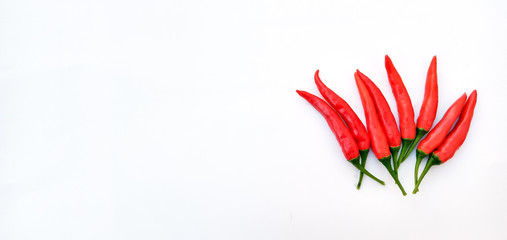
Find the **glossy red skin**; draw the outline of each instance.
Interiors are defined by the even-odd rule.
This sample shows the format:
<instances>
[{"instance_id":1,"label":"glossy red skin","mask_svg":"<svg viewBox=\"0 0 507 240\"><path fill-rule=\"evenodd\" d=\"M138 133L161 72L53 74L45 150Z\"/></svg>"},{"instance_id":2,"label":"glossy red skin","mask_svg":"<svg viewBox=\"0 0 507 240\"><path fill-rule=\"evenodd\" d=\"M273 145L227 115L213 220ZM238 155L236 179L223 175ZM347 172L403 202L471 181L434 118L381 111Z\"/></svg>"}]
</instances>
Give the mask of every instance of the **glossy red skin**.
<instances>
[{"instance_id":1,"label":"glossy red skin","mask_svg":"<svg viewBox=\"0 0 507 240\"><path fill-rule=\"evenodd\" d=\"M438 88L437 75L436 56L434 56L431 62L427 73L427 77L425 85L425 92L424 97L417 122L417 128L420 128L429 131L432 126L436 116L438 105Z\"/></svg>"},{"instance_id":2,"label":"glossy red skin","mask_svg":"<svg viewBox=\"0 0 507 240\"><path fill-rule=\"evenodd\" d=\"M416 127L414 119L414 112L411 100L409 95L400 76L388 55L385 55L385 66L391 88L394 96L396 100L399 117L401 137L407 139L414 139L416 132Z\"/></svg>"},{"instance_id":3,"label":"glossy red skin","mask_svg":"<svg viewBox=\"0 0 507 240\"><path fill-rule=\"evenodd\" d=\"M447 136L439 147L432 153L437 156L439 160L443 163L450 159L461 146L465 140L470 126L474 111L477 99L477 92L475 89L471 94L466 103L460 115L460 118L451 132Z\"/></svg>"},{"instance_id":4,"label":"glossy red skin","mask_svg":"<svg viewBox=\"0 0 507 240\"><path fill-rule=\"evenodd\" d=\"M348 161L359 157L359 150L354 138L347 127L340 118L338 114L323 100L316 96L305 91L296 90L298 94L305 99L317 110L323 115L341 147L342 151Z\"/></svg>"},{"instance_id":5,"label":"glossy red skin","mask_svg":"<svg viewBox=\"0 0 507 240\"><path fill-rule=\"evenodd\" d=\"M390 156L390 151L388 142L382 126L376 111L374 102L365 84L357 72L354 75L362 103L365 115L368 131L370 138L372 150L377 158L377 159L381 159Z\"/></svg>"},{"instance_id":6,"label":"glossy red skin","mask_svg":"<svg viewBox=\"0 0 507 240\"><path fill-rule=\"evenodd\" d=\"M368 150L370 147L370 141L366 129L364 125L353 110L348 104L348 103L333 91L326 86L321 80L319 76L319 70L317 70L314 75L315 81L316 86L317 84L318 89L326 101L335 109L345 122L357 143L359 150Z\"/></svg>"},{"instance_id":7,"label":"glossy red skin","mask_svg":"<svg viewBox=\"0 0 507 240\"><path fill-rule=\"evenodd\" d=\"M383 128L386 137L390 147L399 147L401 144L401 139L397 124L389 106L384 96L378 87L366 76L358 70L356 72L358 76L362 79L374 103L378 118Z\"/></svg>"},{"instance_id":8,"label":"glossy red skin","mask_svg":"<svg viewBox=\"0 0 507 240\"><path fill-rule=\"evenodd\" d=\"M465 93L451 105L442 118L437 124L420 143L417 150L420 150L427 154L431 153L442 143L462 111L466 101L467 97L466 93Z\"/></svg>"}]
</instances>

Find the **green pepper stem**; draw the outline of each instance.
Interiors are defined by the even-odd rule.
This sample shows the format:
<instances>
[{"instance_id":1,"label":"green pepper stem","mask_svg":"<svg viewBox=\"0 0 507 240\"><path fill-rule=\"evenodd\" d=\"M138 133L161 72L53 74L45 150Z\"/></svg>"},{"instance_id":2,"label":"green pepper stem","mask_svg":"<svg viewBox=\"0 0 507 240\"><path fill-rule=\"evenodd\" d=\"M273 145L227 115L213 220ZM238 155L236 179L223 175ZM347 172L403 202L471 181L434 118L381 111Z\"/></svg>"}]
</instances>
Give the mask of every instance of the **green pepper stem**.
<instances>
[{"instance_id":1,"label":"green pepper stem","mask_svg":"<svg viewBox=\"0 0 507 240\"><path fill-rule=\"evenodd\" d=\"M398 160L397 156L399 151L400 151L400 146L396 146L398 147L390 147L390 151L392 156L393 168L394 171L397 175L398 165Z\"/></svg>"},{"instance_id":2,"label":"green pepper stem","mask_svg":"<svg viewBox=\"0 0 507 240\"><path fill-rule=\"evenodd\" d=\"M360 150L360 164L364 169L365 167L365 166L367 158L369 151L369 149L364 149L366 150ZM364 173L360 171L359 180L358 179L357 189L359 190L361 186L364 175Z\"/></svg>"},{"instance_id":3,"label":"green pepper stem","mask_svg":"<svg viewBox=\"0 0 507 240\"><path fill-rule=\"evenodd\" d=\"M388 156L390 157L386 157L378 160L386 167L386 168L395 181L395 182L398 186L404 196L407 195L401 183L398 178L398 176L394 171L392 168L390 160L392 156Z\"/></svg>"},{"instance_id":4,"label":"green pepper stem","mask_svg":"<svg viewBox=\"0 0 507 240\"><path fill-rule=\"evenodd\" d=\"M416 146L419 142L424 136L428 131L424 129L420 128L417 128L416 131L416 136L410 144L410 145L405 153L400 154L400 156L401 162L405 161Z\"/></svg>"},{"instance_id":5,"label":"green pepper stem","mask_svg":"<svg viewBox=\"0 0 507 240\"><path fill-rule=\"evenodd\" d=\"M433 155L431 155L427 162L423 171L416 184L414 189L412 193L415 194L420 190L418 189L424 177L432 166L436 164L434 157L433 159Z\"/></svg>"},{"instance_id":6,"label":"green pepper stem","mask_svg":"<svg viewBox=\"0 0 507 240\"><path fill-rule=\"evenodd\" d=\"M416 161L414 173L414 184L417 184L418 179L419 167L422 161L428 154L424 153L423 151L418 149L416 152Z\"/></svg>"},{"instance_id":7,"label":"green pepper stem","mask_svg":"<svg viewBox=\"0 0 507 240\"><path fill-rule=\"evenodd\" d=\"M376 177L369 172L363 167L361 165L359 162L359 157L358 157L348 161L367 176L374 180L383 185L385 185L385 183L381 180Z\"/></svg>"},{"instance_id":8,"label":"green pepper stem","mask_svg":"<svg viewBox=\"0 0 507 240\"><path fill-rule=\"evenodd\" d=\"M403 157L405 152L407 151L409 146L414 139L403 138L402 141L402 148L400 152L400 154L397 160L397 165L395 170L397 173L397 171L404 159L401 157Z\"/></svg>"}]
</instances>

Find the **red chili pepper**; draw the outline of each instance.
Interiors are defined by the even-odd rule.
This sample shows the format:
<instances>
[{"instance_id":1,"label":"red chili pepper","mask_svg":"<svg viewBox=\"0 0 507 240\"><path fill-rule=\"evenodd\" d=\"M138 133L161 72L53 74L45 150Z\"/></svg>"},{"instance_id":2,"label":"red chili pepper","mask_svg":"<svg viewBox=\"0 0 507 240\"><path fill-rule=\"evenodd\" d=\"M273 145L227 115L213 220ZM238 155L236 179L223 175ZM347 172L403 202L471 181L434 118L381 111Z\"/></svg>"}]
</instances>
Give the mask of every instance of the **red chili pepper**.
<instances>
[{"instance_id":1,"label":"red chili pepper","mask_svg":"<svg viewBox=\"0 0 507 240\"><path fill-rule=\"evenodd\" d=\"M305 91L296 90L297 93L306 100L317 110L323 115L341 147L343 153L348 161L366 175L383 185L386 184L374 176L361 166L359 160L359 150L357 144L349 130L342 121L337 113L323 100L314 95L309 93Z\"/></svg>"},{"instance_id":2,"label":"red chili pepper","mask_svg":"<svg viewBox=\"0 0 507 240\"><path fill-rule=\"evenodd\" d=\"M397 168L397 155L400 149L401 140L400 133L396 121L386 100L384 96L380 90L368 77L357 70L356 72L358 76L362 79L366 86L371 97L372 97L377 113L385 134L390 147L389 148L393 158L394 171L396 172Z\"/></svg>"},{"instance_id":3,"label":"red chili pepper","mask_svg":"<svg viewBox=\"0 0 507 240\"><path fill-rule=\"evenodd\" d=\"M431 154L421 175L417 183L413 192L415 194L418 190L418 188L429 169L434 165L439 165L449 160L461 146L464 142L468 133L473 115L476 104L477 98L477 92L475 89L471 94L466 103L461 113L458 121L453 129L446 137L437 149Z\"/></svg>"},{"instance_id":4,"label":"red chili pepper","mask_svg":"<svg viewBox=\"0 0 507 240\"><path fill-rule=\"evenodd\" d=\"M391 161L391 153L389 147L388 140L379 119L375 106L375 104L368 90L368 89L360 75L358 70L354 75L362 103L365 115L368 131L370 138L372 150L377 158L387 169L404 195L406 195L405 191L399 180L397 175L392 168Z\"/></svg>"},{"instance_id":5,"label":"red chili pepper","mask_svg":"<svg viewBox=\"0 0 507 240\"><path fill-rule=\"evenodd\" d=\"M365 167L366 161L370 146L370 141L365 127L359 118L353 110L348 104L348 103L333 91L326 86L321 80L319 76L319 70L317 70L314 76L315 82L320 92L324 98L338 113L347 125L358 146L361 159L360 163L362 167ZM357 187L359 189L361 185L364 173L360 172L360 175Z\"/></svg>"},{"instance_id":6,"label":"red chili pepper","mask_svg":"<svg viewBox=\"0 0 507 240\"><path fill-rule=\"evenodd\" d=\"M401 162L403 162L410 154L417 144L422 138L431 128L433 124L434 120L436 116L438 105L438 93L437 70L437 60L435 55L430 64L427 74L424 97L417 122L416 136L410 145L410 146L406 152L402 152Z\"/></svg>"},{"instance_id":7,"label":"red chili pepper","mask_svg":"<svg viewBox=\"0 0 507 240\"><path fill-rule=\"evenodd\" d=\"M442 118L437 124L429 133L426 138L423 139L418 146L416 153L417 158L415 168L415 183L417 183L419 168L422 159L429 155L431 153L441 144L449 132L455 122L461 113L467 99L466 93L465 93L451 105Z\"/></svg>"},{"instance_id":8,"label":"red chili pepper","mask_svg":"<svg viewBox=\"0 0 507 240\"><path fill-rule=\"evenodd\" d=\"M416 127L414 119L414 112L411 100L409 95L405 87L401 77L397 71L388 55L385 55L385 66L390 85L394 96L396 100L399 118L400 129L402 141L402 147L400 157L403 156L414 139L416 134ZM398 162L395 167L399 167Z\"/></svg>"}]
</instances>

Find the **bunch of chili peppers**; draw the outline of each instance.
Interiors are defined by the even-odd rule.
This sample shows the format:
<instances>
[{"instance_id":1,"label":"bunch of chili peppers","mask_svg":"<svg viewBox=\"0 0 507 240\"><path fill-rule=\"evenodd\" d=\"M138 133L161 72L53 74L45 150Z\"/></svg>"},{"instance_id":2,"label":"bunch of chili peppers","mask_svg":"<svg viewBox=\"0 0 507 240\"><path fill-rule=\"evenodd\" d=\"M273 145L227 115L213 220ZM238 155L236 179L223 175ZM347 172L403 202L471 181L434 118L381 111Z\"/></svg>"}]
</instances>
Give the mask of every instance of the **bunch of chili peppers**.
<instances>
[{"instance_id":1,"label":"bunch of chili peppers","mask_svg":"<svg viewBox=\"0 0 507 240\"><path fill-rule=\"evenodd\" d=\"M372 80L358 70L354 74L354 76L363 107L366 121L366 127L346 101L324 84L319 76L319 70L315 71L314 80L318 89L325 101L314 95L304 91L297 90L298 94L306 100L323 115L332 131L335 135L346 159L360 171L357 189L360 189L364 174L384 186L384 182L366 170L365 166L370 146L376 158L385 166L404 196L406 193L398 177L399 166L405 161L418 143L422 139L417 148L414 175L414 182L415 186L413 193L417 193L422 180L432 166L441 164L449 160L464 142L470 126L477 99L477 90L473 91L468 98L465 93L451 105L437 125L432 130L431 128L435 119L438 105L438 93L436 55L432 60L429 67L426 80L424 97L416 125L412 102L401 78L390 58L386 54L385 59L385 66L389 83L396 101L399 119L399 129L390 107L381 91ZM419 168L422 161L426 156L430 156L422 172L419 176ZM427 134L426 138L422 138Z\"/></svg>"}]
</instances>

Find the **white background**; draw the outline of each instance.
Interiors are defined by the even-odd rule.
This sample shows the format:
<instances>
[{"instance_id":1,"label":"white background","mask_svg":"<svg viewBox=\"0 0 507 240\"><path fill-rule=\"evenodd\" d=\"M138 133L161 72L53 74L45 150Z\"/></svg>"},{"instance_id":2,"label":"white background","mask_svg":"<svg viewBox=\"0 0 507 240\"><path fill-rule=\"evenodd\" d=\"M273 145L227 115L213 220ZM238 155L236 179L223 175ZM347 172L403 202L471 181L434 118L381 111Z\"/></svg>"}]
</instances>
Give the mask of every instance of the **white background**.
<instances>
[{"instance_id":1,"label":"white background","mask_svg":"<svg viewBox=\"0 0 507 240\"><path fill-rule=\"evenodd\" d=\"M507 81L507 3L503 1L247 1L28 1L0 1L0 239L311 239L507 239L507 160L505 156ZM388 183L383 187L366 178L360 191L355 189L358 173L344 158L337 143L323 118L294 91L300 89L318 93L313 81L313 72L320 68L322 80L350 103L362 120L364 116L352 73L358 68L380 86L397 117L396 107L384 70L384 54L389 54L400 73L411 96L417 117L421 104L427 68L433 55L438 56L439 100L438 121L452 102L464 92L478 91L478 103L467 140L451 161L431 170L422 185L420 193L403 197L386 171L370 152L367 168ZM411 156L400 169L401 180L409 193L413 187L413 168L415 157Z\"/></svg>"}]
</instances>

